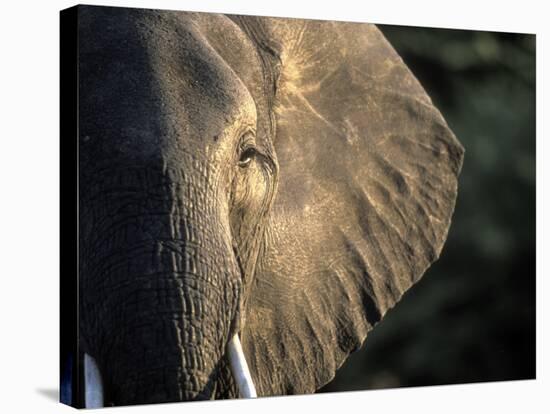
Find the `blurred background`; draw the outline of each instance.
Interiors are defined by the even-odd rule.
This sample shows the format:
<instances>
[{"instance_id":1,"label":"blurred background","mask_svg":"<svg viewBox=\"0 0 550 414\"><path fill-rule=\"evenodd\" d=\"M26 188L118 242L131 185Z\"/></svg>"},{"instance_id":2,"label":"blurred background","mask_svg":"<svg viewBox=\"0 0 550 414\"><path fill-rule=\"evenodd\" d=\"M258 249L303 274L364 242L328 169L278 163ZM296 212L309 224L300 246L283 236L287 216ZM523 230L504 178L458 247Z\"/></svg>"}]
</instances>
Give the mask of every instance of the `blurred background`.
<instances>
[{"instance_id":1,"label":"blurred background","mask_svg":"<svg viewBox=\"0 0 550 414\"><path fill-rule=\"evenodd\" d=\"M369 335L361 350L351 355L332 381L319 392L327 392L535 378L535 35L530 35L378 25L382 31L425 88L466 150L455 213L447 242L440 258L427 272L421 281L405 294L398 306L391 310Z\"/></svg>"}]
</instances>

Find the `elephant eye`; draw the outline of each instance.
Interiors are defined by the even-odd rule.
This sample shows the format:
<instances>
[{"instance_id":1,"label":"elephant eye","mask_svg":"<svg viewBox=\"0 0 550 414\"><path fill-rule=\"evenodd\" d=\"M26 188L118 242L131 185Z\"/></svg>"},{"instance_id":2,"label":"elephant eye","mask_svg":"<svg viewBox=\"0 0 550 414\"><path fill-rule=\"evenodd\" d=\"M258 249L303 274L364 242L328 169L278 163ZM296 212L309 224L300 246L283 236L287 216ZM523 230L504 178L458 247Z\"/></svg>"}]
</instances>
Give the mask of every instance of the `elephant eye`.
<instances>
[{"instance_id":1,"label":"elephant eye","mask_svg":"<svg viewBox=\"0 0 550 414\"><path fill-rule=\"evenodd\" d=\"M238 162L238 166L242 168L247 168L250 164L256 153L256 149L252 147L248 147L248 148L244 150L241 154Z\"/></svg>"}]
</instances>

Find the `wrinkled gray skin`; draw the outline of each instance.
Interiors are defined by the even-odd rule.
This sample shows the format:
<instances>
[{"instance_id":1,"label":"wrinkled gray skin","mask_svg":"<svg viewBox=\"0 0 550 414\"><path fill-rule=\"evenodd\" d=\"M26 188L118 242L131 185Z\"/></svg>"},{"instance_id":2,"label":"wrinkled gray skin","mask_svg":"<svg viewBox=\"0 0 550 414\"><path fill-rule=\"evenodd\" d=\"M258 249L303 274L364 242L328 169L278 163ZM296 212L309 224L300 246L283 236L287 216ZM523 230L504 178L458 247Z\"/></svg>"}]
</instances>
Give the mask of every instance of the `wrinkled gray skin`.
<instances>
[{"instance_id":1,"label":"wrinkled gray skin","mask_svg":"<svg viewBox=\"0 0 550 414\"><path fill-rule=\"evenodd\" d=\"M361 346L368 332L439 255L450 225L463 149L412 74L373 25L81 6L79 12L80 296L80 337L82 350L96 359L103 377L107 405L239 397L224 352L231 335L238 331L259 396L313 392L329 381L350 352Z\"/></svg>"}]
</instances>

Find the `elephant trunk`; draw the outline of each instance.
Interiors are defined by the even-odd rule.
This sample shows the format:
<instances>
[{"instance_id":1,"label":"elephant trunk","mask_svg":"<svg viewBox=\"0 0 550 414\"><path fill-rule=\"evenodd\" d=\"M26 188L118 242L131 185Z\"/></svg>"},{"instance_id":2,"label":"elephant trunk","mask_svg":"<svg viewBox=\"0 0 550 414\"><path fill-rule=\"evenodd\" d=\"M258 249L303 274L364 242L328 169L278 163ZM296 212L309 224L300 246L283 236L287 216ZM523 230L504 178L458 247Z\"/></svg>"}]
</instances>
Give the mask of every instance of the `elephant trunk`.
<instances>
[{"instance_id":1,"label":"elephant trunk","mask_svg":"<svg viewBox=\"0 0 550 414\"><path fill-rule=\"evenodd\" d=\"M81 179L80 194L80 288L81 334L87 352L97 360L106 390L106 402L117 405L207 399L215 395L218 377L223 367L227 343L236 330L234 323L238 318L241 284L241 276L232 248L230 233L223 219L224 211L205 189L210 188L206 183L188 179L181 169L129 167L115 171L105 171Z\"/></svg>"}]
</instances>

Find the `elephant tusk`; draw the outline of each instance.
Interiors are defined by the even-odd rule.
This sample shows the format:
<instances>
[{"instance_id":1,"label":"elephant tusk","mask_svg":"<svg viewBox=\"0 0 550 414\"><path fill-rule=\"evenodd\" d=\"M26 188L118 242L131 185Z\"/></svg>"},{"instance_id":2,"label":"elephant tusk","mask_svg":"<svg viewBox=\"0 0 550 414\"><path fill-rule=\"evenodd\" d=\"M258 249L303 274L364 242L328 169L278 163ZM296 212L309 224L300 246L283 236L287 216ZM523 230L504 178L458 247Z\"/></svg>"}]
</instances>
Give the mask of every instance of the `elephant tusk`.
<instances>
[{"instance_id":1,"label":"elephant tusk","mask_svg":"<svg viewBox=\"0 0 550 414\"><path fill-rule=\"evenodd\" d=\"M231 371L234 379L237 384L241 397L246 398L256 398L257 396L255 388L243 351L238 334L235 334L228 343L227 348Z\"/></svg>"},{"instance_id":2,"label":"elephant tusk","mask_svg":"<svg viewBox=\"0 0 550 414\"><path fill-rule=\"evenodd\" d=\"M85 403L85 408L100 408L104 406L103 389L102 381L100 371L94 358L87 354L84 354L84 381Z\"/></svg>"},{"instance_id":3,"label":"elephant tusk","mask_svg":"<svg viewBox=\"0 0 550 414\"><path fill-rule=\"evenodd\" d=\"M227 348L230 364L231 371L239 390L240 395L244 398L256 398L257 396L255 388L242 348L238 334L235 334L228 344ZM102 381L100 371L94 358L85 353L84 358L85 400L85 408L100 408L104 406L103 389Z\"/></svg>"}]
</instances>

